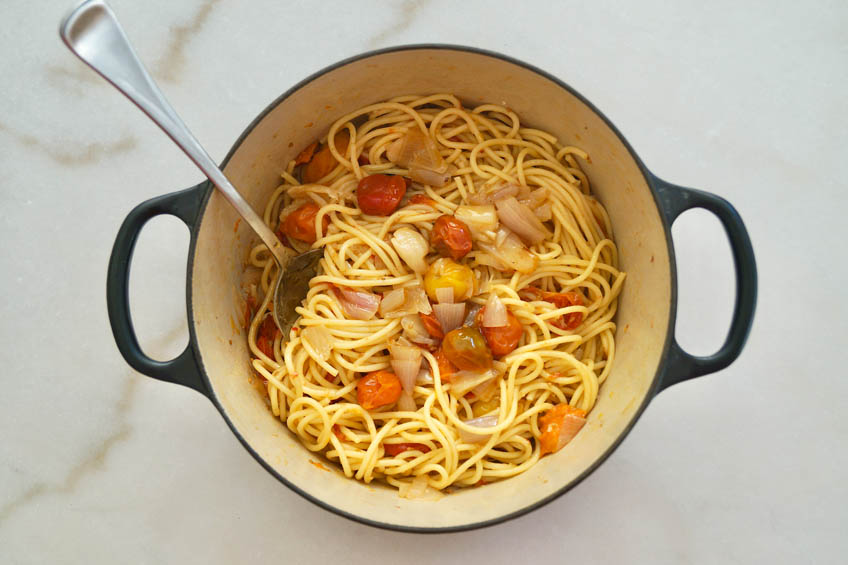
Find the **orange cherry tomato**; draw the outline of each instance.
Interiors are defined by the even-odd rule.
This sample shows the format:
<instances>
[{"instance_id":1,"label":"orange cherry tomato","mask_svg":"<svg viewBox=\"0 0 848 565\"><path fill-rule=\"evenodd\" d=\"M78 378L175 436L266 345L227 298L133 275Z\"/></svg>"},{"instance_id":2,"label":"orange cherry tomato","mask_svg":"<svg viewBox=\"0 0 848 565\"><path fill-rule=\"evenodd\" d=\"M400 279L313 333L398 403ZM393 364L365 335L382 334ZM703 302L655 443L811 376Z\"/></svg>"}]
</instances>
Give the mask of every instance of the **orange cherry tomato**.
<instances>
[{"instance_id":1,"label":"orange cherry tomato","mask_svg":"<svg viewBox=\"0 0 848 565\"><path fill-rule=\"evenodd\" d=\"M304 183L314 183L331 173L338 163L331 151L328 144L324 144L311 158L311 160L303 166L301 178ZM343 155L346 153L350 140L349 132L345 129L337 133L334 139L336 150Z\"/></svg>"},{"instance_id":2,"label":"orange cherry tomato","mask_svg":"<svg viewBox=\"0 0 848 565\"><path fill-rule=\"evenodd\" d=\"M461 370L481 371L492 367L492 353L487 346L482 334L476 327L463 327L446 333L443 343L443 351L448 360Z\"/></svg>"},{"instance_id":3,"label":"orange cherry tomato","mask_svg":"<svg viewBox=\"0 0 848 565\"><path fill-rule=\"evenodd\" d=\"M418 193L412 196L409 200L409 204L425 204L435 208L436 206L436 201L423 194Z\"/></svg>"},{"instance_id":4,"label":"orange cherry tomato","mask_svg":"<svg viewBox=\"0 0 848 565\"><path fill-rule=\"evenodd\" d=\"M481 323L484 314L485 306L477 314L476 320L481 332L493 354L497 357L503 356L513 351L517 346L523 333L523 327L519 320L511 312L507 310L507 325L502 327L483 327Z\"/></svg>"},{"instance_id":5,"label":"orange cherry tomato","mask_svg":"<svg viewBox=\"0 0 848 565\"><path fill-rule=\"evenodd\" d=\"M289 214L281 224L280 229L284 235L296 239L309 243L313 243L316 241L315 222L317 214L320 209L319 206L313 203L308 203L301 206ZM322 219L322 235L325 233L330 222L329 217L325 215Z\"/></svg>"},{"instance_id":6,"label":"orange cherry tomato","mask_svg":"<svg viewBox=\"0 0 848 565\"><path fill-rule=\"evenodd\" d=\"M533 287L527 287L525 290L535 295L545 301L552 303L558 308L562 308L572 306L583 306L583 296L577 292L571 292L559 293L549 292ZM553 325L561 329L568 330L572 330L578 327L583 321L583 312L572 312L552 321Z\"/></svg>"},{"instance_id":7,"label":"orange cherry tomato","mask_svg":"<svg viewBox=\"0 0 848 565\"><path fill-rule=\"evenodd\" d=\"M407 450L418 450L425 454L431 450L427 445L418 443L398 443L396 444L384 444L384 450L386 455L395 456Z\"/></svg>"},{"instance_id":8,"label":"orange cherry tomato","mask_svg":"<svg viewBox=\"0 0 848 565\"><path fill-rule=\"evenodd\" d=\"M295 160L295 165L299 165L307 163L311 161L318 146L318 142L316 140L312 143L303 150L298 155Z\"/></svg>"},{"instance_id":9,"label":"orange cherry tomato","mask_svg":"<svg viewBox=\"0 0 848 565\"><path fill-rule=\"evenodd\" d=\"M444 338L444 333L438 318L432 313L428 314L418 313L429 335L436 339L440 339Z\"/></svg>"},{"instance_id":10,"label":"orange cherry tomato","mask_svg":"<svg viewBox=\"0 0 848 565\"><path fill-rule=\"evenodd\" d=\"M362 178L358 184L357 193L357 200L360 210L365 214L370 215L385 216L390 214L397 208L406 192L406 183L402 177L382 174L374 174Z\"/></svg>"},{"instance_id":11,"label":"orange cherry tomato","mask_svg":"<svg viewBox=\"0 0 848 565\"><path fill-rule=\"evenodd\" d=\"M455 259L463 257L472 250L472 239L470 230L466 224L452 216L446 215L442 215L435 222L430 237L430 243L441 255Z\"/></svg>"},{"instance_id":12,"label":"orange cherry tomato","mask_svg":"<svg viewBox=\"0 0 848 565\"><path fill-rule=\"evenodd\" d=\"M542 455L555 452L571 439L584 424L586 414L584 410L575 408L562 402L548 411L539 419L539 426L542 433L539 439ZM564 426L566 433L562 434ZM563 435L567 437L561 439Z\"/></svg>"},{"instance_id":13,"label":"orange cherry tomato","mask_svg":"<svg viewBox=\"0 0 848 565\"><path fill-rule=\"evenodd\" d=\"M394 373L384 370L372 372L360 379L357 385L357 401L365 410L370 410L396 402L399 398L402 391L402 387L399 379Z\"/></svg>"},{"instance_id":14,"label":"orange cherry tomato","mask_svg":"<svg viewBox=\"0 0 848 565\"><path fill-rule=\"evenodd\" d=\"M436 362L439 366L439 375L441 375L442 381L444 383L450 383L452 374L456 373L456 367L447 357L444 350L440 346L439 350L432 356L436 358Z\"/></svg>"}]
</instances>

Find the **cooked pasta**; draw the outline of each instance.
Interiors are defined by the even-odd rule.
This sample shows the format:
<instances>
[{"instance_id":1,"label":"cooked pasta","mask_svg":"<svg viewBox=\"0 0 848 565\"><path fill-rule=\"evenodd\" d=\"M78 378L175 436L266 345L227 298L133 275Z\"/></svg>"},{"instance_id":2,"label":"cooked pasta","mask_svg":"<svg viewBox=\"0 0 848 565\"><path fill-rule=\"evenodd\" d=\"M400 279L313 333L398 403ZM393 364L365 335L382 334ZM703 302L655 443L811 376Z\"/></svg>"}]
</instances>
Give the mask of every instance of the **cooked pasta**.
<instances>
[{"instance_id":1,"label":"cooked pasta","mask_svg":"<svg viewBox=\"0 0 848 565\"><path fill-rule=\"evenodd\" d=\"M323 247L324 255L288 340L283 340L270 315L277 266L262 243L253 248L249 260L255 283L246 286L250 308L248 337L254 370L263 380L269 408L310 451L321 453L347 476L366 482L381 480L410 497L501 480L527 470L545 454L558 450L579 431L612 367L615 353L615 312L625 274L619 271L609 216L593 195L579 162L592 162L582 149L562 144L552 134L522 125L511 109L487 103L468 110L453 95L405 96L364 107L335 121L322 145L313 144L287 166L264 211L264 219L297 252Z\"/></svg>"}]
</instances>

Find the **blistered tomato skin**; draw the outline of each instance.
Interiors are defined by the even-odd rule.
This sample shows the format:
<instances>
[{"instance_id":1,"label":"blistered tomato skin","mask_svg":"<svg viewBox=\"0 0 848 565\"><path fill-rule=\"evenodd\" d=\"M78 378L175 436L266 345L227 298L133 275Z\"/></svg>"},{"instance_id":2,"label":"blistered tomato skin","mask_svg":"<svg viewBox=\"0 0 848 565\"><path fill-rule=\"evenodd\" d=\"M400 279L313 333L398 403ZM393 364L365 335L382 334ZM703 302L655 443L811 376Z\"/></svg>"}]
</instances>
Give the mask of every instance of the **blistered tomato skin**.
<instances>
[{"instance_id":1,"label":"blistered tomato skin","mask_svg":"<svg viewBox=\"0 0 848 565\"><path fill-rule=\"evenodd\" d=\"M396 402L400 397L402 391L402 387L399 379L393 372L382 370L373 372L361 378L357 384L357 402L366 410L370 410Z\"/></svg>"},{"instance_id":2,"label":"blistered tomato skin","mask_svg":"<svg viewBox=\"0 0 848 565\"><path fill-rule=\"evenodd\" d=\"M472 238L470 230L466 224L452 216L446 215L442 215L435 222L430 237L430 243L441 255L455 259L460 259L469 253L472 248Z\"/></svg>"},{"instance_id":3,"label":"blistered tomato skin","mask_svg":"<svg viewBox=\"0 0 848 565\"><path fill-rule=\"evenodd\" d=\"M486 341L494 356L499 357L506 355L516 349L523 333L523 326L514 314L507 310L507 325L502 327L484 327L480 324L483 318L485 307L477 314L477 322Z\"/></svg>"},{"instance_id":4,"label":"blistered tomato skin","mask_svg":"<svg viewBox=\"0 0 848 565\"><path fill-rule=\"evenodd\" d=\"M387 216L397 209L406 192L406 183L403 177L383 174L377 174L364 177L360 180L356 193L358 206L365 215Z\"/></svg>"},{"instance_id":5,"label":"blistered tomato skin","mask_svg":"<svg viewBox=\"0 0 848 565\"><path fill-rule=\"evenodd\" d=\"M289 214L282 223L280 230L283 234L291 238L313 244L316 240L315 220L320 207L313 203L308 203L301 206ZM322 219L322 234L325 234L330 222L329 217L325 215Z\"/></svg>"},{"instance_id":6,"label":"blistered tomato skin","mask_svg":"<svg viewBox=\"0 0 848 565\"><path fill-rule=\"evenodd\" d=\"M438 318L432 313L429 314L419 313L420 318L426 330L431 337L440 340L444 337L444 333Z\"/></svg>"},{"instance_id":7,"label":"blistered tomato skin","mask_svg":"<svg viewBox=\"0 0 848 565\"><path fill-rule=\"evenodd\" d=\"M324 144L316 152L314 147L310 153L308 148L299 156L296 161L305 162L301 173L303 184L315 183L331 173L338 164L330 149L328 144ZM335 147L339 153L343 155L346 153L350 139L347 129L337 133L334 139Z\"/></svg>"},{"instance_id":8,"label":"blistered tomato skin","mask_svg":"<svg viewBox=\"0 0 848 565\"><path fill-rule=\"evenodd\" d=\"M461 370L476 371L482 371L491 368L493 362L492 353L487 346L484 337L478 329L473 327L463 327L446 333L442 346L444 354L451 363Z\"/></svg>"}]
</instances>

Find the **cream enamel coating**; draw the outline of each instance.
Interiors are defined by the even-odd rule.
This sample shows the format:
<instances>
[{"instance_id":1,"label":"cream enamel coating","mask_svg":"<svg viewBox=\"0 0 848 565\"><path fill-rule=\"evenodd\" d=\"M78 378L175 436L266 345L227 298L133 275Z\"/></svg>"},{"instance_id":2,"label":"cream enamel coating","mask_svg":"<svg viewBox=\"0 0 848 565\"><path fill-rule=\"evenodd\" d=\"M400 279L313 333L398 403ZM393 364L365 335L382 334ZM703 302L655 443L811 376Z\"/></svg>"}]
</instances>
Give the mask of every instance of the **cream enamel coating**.
<instances>
[{"instance_id":1,"label":"cream enamel coating","mask_svg":"<svg viewBox=\"0 0 848 565\"><path fill-rule=\"evenodd\" d=\"M347 111L402 94L451 92L470 105L486 102L503 104L514 110L526 125L540 127L588 151L593 162L584 167L594 191L610 214L619 248L621 269L628 272L617 315L616 362L583 431L564 450L545 458L520 476L480 488L461 490L434 502L399 499L395 489L354 481L333 470L323 471L309 461L325 461L318 455L308 452L266 408L263 398L249 382L249 358L244 331L235 336L240 309L234 289L238 286L246 255L254 238L244 225L234 232L237 213L217 192L211 196L198 231L192 274L192 309L198 349L214 395L236 430L274 470L305 493L342 511L376 522L403 527L446 528L483 522L511 514L553 495L585 472L612 446L633 420L649 393L660 363L667 334L671 300L671 272L666 237L657 206L641 170L617 135L587 106L556 83L524 67L484 54L455 50L422 48L377 54L337 68L309 82L267 114L238 146L223 172L258 211L279 183L279 171L302 147L326 133L331 123Z\"/></svg>"}]
</instances>

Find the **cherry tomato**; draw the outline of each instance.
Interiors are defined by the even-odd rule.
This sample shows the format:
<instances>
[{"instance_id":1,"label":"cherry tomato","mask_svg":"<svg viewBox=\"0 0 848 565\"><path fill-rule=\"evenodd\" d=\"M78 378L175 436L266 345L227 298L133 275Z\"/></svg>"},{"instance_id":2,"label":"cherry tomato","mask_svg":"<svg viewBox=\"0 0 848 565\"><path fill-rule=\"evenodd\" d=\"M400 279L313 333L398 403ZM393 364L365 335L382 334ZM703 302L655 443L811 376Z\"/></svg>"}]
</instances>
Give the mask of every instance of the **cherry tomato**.
<instances>
[{"instance_id":1,"label":"cherry tomato","mask_svg":"<svg viewBox=\"0 0 848 565\"><path fill-rule=\"evenodd\" d=\"M430 243L441 255L457 259L463 257L472 250L472 239L470 230L466 224L452 216L446 215L442 215L435 222L430 237Z\"/></svg>"},{"instance_id":2,"label":"cherry tomato","mask_svg":"<svg viewBox=\"0 0 848 565\"><path fill-rule=\"evenodd\" d=\"M436 339L440 339L444 338L444 333L438 318L432 313L428 314L418 313L429 335Z\"/></svg>"},{"instance_id":3,"label":"cherry tomato","mask_svg":"<svg viewBox=\"0 0 848 565\"><path fill-rule=\"evenodd\" d=\"M546 412L539 420L539 426L542 433L539 439L541 450L541 455L556 452L576 434L585 422L586 411L575 408L562 402Z\"/></svg>"},{"instance_id":4,"label":"cherry tomato","mask_svg":"<svg viewBox=\"0 0 848 565\"><path fill-rule=\"evenodd\" d=\"M386 455L395 456L407 450L417 450L426 453L430 451L430 449L427 445L418 443L399 443L395 444L384 444L384 450Z\"/></svg>"},{"instance_id":5,"label":"cherry tomato","mask_svg":"<svg viewBox=\"0 0 848 565\"><path fill-rule=\"evenodd\" d=\"M443 349L440 347L434 356L437 362L442 382L450 382L452 374L456 373L457 369L448 359L445 355Z\"/></svg>"},{"instance_id":6,"label":"cherry tomato","mask_svg":"<svg viewBox=\"0 0 848 565\"><path fill-rule=\"evenodd\" d=\"M315 203L308 203L301 206L289 214L282 223L281 230L286 236L309 243L314 243L316 240L315 221L317 214L320 209ZM330 222L329 217L325 215L322 219L322 234L326 233L326 230Z\"/></svg>"},{"instance_id":7,"label":"cherry tomato","mask_svg":"<svg viewBox=\"0 0 848 565\"><path fill-rule=\"evenodd\" d=\"M338 163L332 153L328 144L324 144L311 158L311 160L303 166L301 178L304 183L314 183L331 173ZM349 132L345 129L337 133L334 139L336 149L343 156L346 152L350 141Z\"/></svg>"},{"instance_id":8,"label":"cherry tomato","mask_svg":"<svg viewBox=\"0 0 848 565\"><path fill-rule=\"evenodd\" d=\"M440 258L432 263L425 274L424 282L425 290L432 301L437 301L436 289L448 287L454 289L454 302L460 302L466 300L474 294L476 283L473 271L467 266L456 262L448 258Z\"/></svg>"},{"instance_id":9,"label":"cherry tomato","mask_svg":"<svg viewBox=\"0 0 848 565\"><path fill-rule=\"evenodd\" d=\"M273 344L278 334L282 334L274 321L272 316L268 315L259 326L257 334L257 347L268 357L272 359L274 358Z\"/></svg>"},{"instance_id":10,"label":"cherry tomato","mask_svg":"<svg viewBox=\"0 0 848 565\"><path fill-rule=\"evenodd\" d=\"M559 308L571 306L579 306L583 305L583 299L581 294L577 292L567 292L565 293L548 293L544 300L552 303ZM567 330L572 330L578 327L583 321L583 312L572 312L553 322L556 327Z\"/></svg>"},{"instance_id":11,"label":"cherry tomato","mask_svg":"<svg viewBox=\"0 0 848 565\"><path fill-rule=\"evenodd\" d=\"M406 192L406 183L402 177L382 174L374 174L362 178L359 183L356 194L359 207L364 214L371 215L385 216L390 214L397 208Z\"/></svg>"},{"instance_id":12,"label":"cherry tomato","mask_svg":"<svg viewBox=\"0 0 848 565\"><path fill-rule=\"evenodd\" d=\"M307 163L311 161L318 146L318 142L316 141L307 146L303 151L298 155L295 160L295 165L299 165Z\"/></svg>"},{"instance_id":13,"label":"cherry tomato","mask_svg":"<svg viewBox=\"0 0 848 565\"><path fill-rule=\"evenodd\" d=\"M577 292L571 292L559 293L549 292L533 287L529 287L525 289L539 297L543 300L552 303L558 308L563 308L571 306L583 306L583 296ZM583 321L583 312L572 312L552 321L553 325L561 329L568 330L572 330L578 327Z\"/></svg>"},{"instance_id":14,"label":"cherry tomato","mask_svg":"<svg viewBox=\"0 0 848 565\"><path fill-rule=\"evenodd\" d=\"M461 370L482 371L492 367L492 353L487 346L484 337L476 327L463 327L446 333L443 343L443 351L448 360Z\"/></svg>"},{"instance_id":15,"label":"cherry tomato","mask_svg":"<svg viewBox=\"0 0 848 565\"><path fill-rule=\"evenodd\" d=\"M483 327L481 323L483 318L485 307L478 312L476 319L482 334L493 354L497 357L503 356L513 351L517 346L523 333L523 327L519 320L511 312L507 311L507 325L502 327Z\"/></svg>"},{"instance_id":16,"label":"cherry tomato","mask_svg":"<svg viewBox=\"0 0 848 565\"><path fill-rule=\"evenodd\" d=\"M357 385L357 401L364 409L369 410L396 402L399 398L402 391L402 387L399 379L394 373L384 370L371 373L360 379Z\"/></svg>"},{"instance_id":17,"label":"cherry tomato","mask_svg":"<svg viewBox=\"0 0 848 565\"><path fill-rule=\"evenodd\" d=\"M418 193L412 196L409 200L409 204L425 204L435 208L436 204L436 201L430 198L423 194Z\"/></svg>"}]
</instances>

